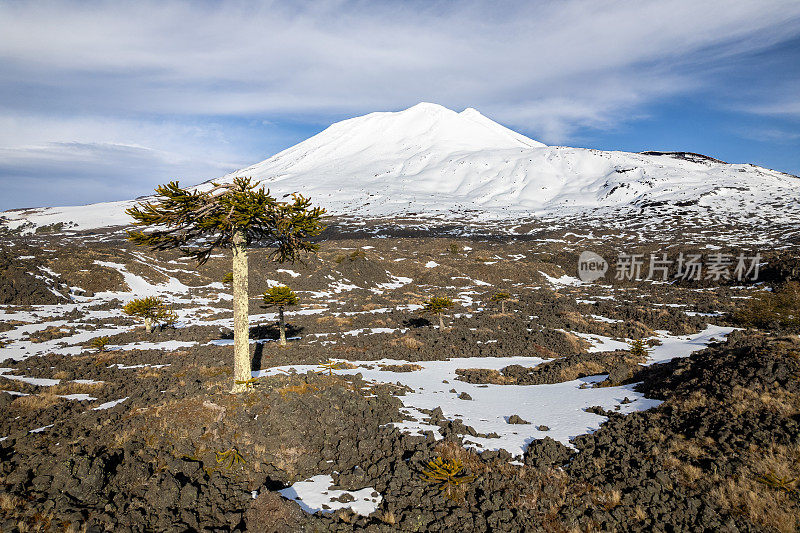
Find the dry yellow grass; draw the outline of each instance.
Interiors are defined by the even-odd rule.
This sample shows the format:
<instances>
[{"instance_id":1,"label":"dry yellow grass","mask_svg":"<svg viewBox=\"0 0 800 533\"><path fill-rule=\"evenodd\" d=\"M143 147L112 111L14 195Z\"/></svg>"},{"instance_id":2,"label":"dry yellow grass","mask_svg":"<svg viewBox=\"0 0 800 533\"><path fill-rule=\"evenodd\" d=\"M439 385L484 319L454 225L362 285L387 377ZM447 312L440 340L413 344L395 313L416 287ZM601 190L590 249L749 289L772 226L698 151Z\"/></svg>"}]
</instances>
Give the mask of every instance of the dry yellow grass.
<instances>
[{"instance_id":1,"label":"dry yellow grass","mask_svg":"<svg viewBox=\"0 0 800 533\"><path fill-rule=\"evenodd\" d=\"M11 391L16 391L18 392L23 391L29 386L18 380L6 379L0 379L0 390Z\"/></svg>"},{"instance_id":2,"label":"dry yellow grass","mask_svg":"<svg viewBox=\"0 0 800 533\"><path fill-rule=\"evenodd\" d=\"M693 486L704 476L703 470L699 467L688 463L682 462L679 466L679 471L682 477L682 482L689 486Z\"/></svg>"},{"instance_id":3,"label":"dry yellow grass","mask_svg":"<svg viewBox=\"0 0 800 533\"><path fill-rule=\"evenodd\" d=\"M291 476L297 475L297 464L300 458L309 454L310 452L308 449L302 446L293 446L282 444L278 453L274 455L273 463L275 467L286 472Z\"/></svg>"},{"instance_id":4,"label":"dry yellow grass","mask_svg":"<svg viewBox=\"0 0 800 533\"><path fill-rule=\"evenodd\" d=\"M291 393L298 394L305 394L311 392L317 391L319 389L317 387L308 383L304 383L296 385L287 385L277 390L283 399L284 398Z\"/></svg>"},{"instance_id":5,"label":"dry yellow grass","mask_svg":"<svg viewBox=\"0 0 800 533\"><path fill-rule=\"evenodd\" d=\"M52 326L30 334L28 338L31 342L38 343L61 338L73 335L76 331L72 328L68 328Z\"/></svg>"},{"instance_id":6,"label":"dry yellow grass","mask_svg":"<svg viewBox=\"0 0 800 533\"><path fill-rule=\"evenodd\" d=\"M609 511L619 506L621 502L621 492L618 490L612 490L607 492L599 491L592 496L595 503Z\"/></svg>"},{"instance_id":7,"label":"dry yellow grass","mask_svg":"<svg viewBox=\"0 0 800 533\"><path fill-rule=\"evenodd\" d=\"M657 443L663 442L666 438L666 437L659 427L651 427L646 430L646 437L651 440Z\"/></svg>"},{"instance_id":8,"label":"dry yellow grass","mask_svg":"<svg viewBox=\"0 0 800 533\"><path fill-rule=\"evenodd\" d=\"M558 511L567 502L568 475L561 470L547 469L524 469L521 476L527 485L526 490L511 502L512 506L519 509L536 510L541 502L545 502L548 509L543 521L554 518Z\"/></svg>"},{"instance_id":9,"label":"dry yellow grass","mask_svg":"<svg viewBox=\"0 0 800 533\"><path fill-rule=\"evenodd\" d=\"M668 452L661 457L662 466L666 469L677 473L679 483L688 486L695 486L697 482L704 477L704 471L699 467L688 462L684 461L673 455Z\"/></svg>"},{"instance_id":10,"label":"dry yellow grass","mask_svg":"<svg viewBox=\"0 0 800 533\"><path fill-rule=\"evenodd\" d=\"M57 529L53 529L54 516L52 512L38 512L32 515L23 516L21 512L25 509L27 503L25 499L6 493L0 493L0 519L9 520L16 520L15 528L21 533L25 533L53 531L64 531L74 533L86 530L76 527L70 528L65 524L58 524L62 526Z\"/></svg>"},{"instance_id":11,"label":"dry yellow grass","mask_svg":"<svg viewBox=\"0 0 800 533\"><path fill-rule=\"evenodd\" d=\"M18 496L3 492L0 492L0 511L8 512L21 507L25 502Z\"/></svg>"},{"instance_id":12,"label":"dry yellow grass","mask_svg":"<svg viewBox=\"0 0 800 533\"><path fill-rule=\"evenodd\" d=\"M391 511L387 510L379 513L378 518L383 522L387 524L392 525L396 524L397 520L395 514Z\"/></svg>"},{"instance_id":13,"label":"dry yellow grass","mask_svg":"<svg viewBox=\"0 0 800 533\"><path fill-rule=\"evenodd\" d=\"M445 460L459 461L468 469L474 473L479 472L485 472L489 467L488 463L481 460L476 453L466 449L454 442L450 441L440 441L435 448L435 452Z\"/></svg>"},{"instance_id":14,"label":"dry yellow grass","mask_svg":"<svg viewBox=\"0 0 800 533\"><path fill-rule=\"evenodd\" d=\"M751 480L741 480L728 479L712 489L712 494L724 510L732 514L742 514L752 523L768 526L782 533L796 533L800 527L796 510L791 509L791 502L786 494L776 491L768 492L762 487L757 487Z\"/></svg>"},{"instance_id":15,"label":"dry yellow grass","mask_svg":"<svg viewBox=\"0 0 800 533\"><path fill-rule=\"evenodd\" d=\"M228 376L232 374L232 372L230 368L226 366L206 366L205 365L197 367L197 372L202 376L206 378L215 378L224 376Z\"/></svg>"},{"instance_id":16,"label":"dry yellow grass","mask_svg":"<svg viewBox=\"0 0 800 533\"><path fill-rule=\"evenodd\" d=\"M561 381L570 381L583 376L601 374L605 370L604 366L597 362L591 361L583 361L562 369L559 374Z\"/></svg>"},{"instance_id":17,"label":"dry yellow grass","mask_svg":"<svg viewBox=\"0 0 800 533\"><path fill-rule=\"evenodd\" d=\"M330 324L339 326L352 325L353 319L348 317L342 316L334 316L330 315L328 316L319 317L315 320L320 324Z\"/></svg>"},{"instance_id":18,"label":"dry yellow grass","mask_svg":"<svg viewBox=\"0 0 800 533\"><path fill-rule=\"evenodd\" d=\"M150 367L144 367L137 370L136 378L139 379L157 378L161 376L161 369L157 369Z\"/></svg>"},{"instance_id":19,"label":"dry yellow grass","mask_svg":"<svg viewBox=\"0 0 800 533\"><path fill-rule=\"evenodd\" d=\"M746 463L746 471L737 477L725 479L715 484L712 494L724 510L732 514L744 515L751 523L768 526L782 533L795 532L800 529L800 510L793 492L800 490L800 446L773 445L766 450L753 446L742 452Z\"/></svg>"},{"instance_id":20,"label":"dry yellow grass","mask_svg":"<svg viewBox=\"0 0 800 533\"><path fill-rule=\"evenodd\" d=\"M407 334L401 337L390 340L389 343L392 346L396 346L400 345L408 349L416 351L420 349L425 343L421 341L412 336Z\"/></svg>"},{"instance_id":21,"label":"dry yellow grass","mask_svg":"<svg viewBox=\"0 0 800 533\"><path fill-rule=\"evenodd\" d=\"M559 335L562 336L567 345L567 350L570 352L583 352L591 346L589 342L571 333L567 332L558 332Z\"/></svg>"},{"instance_id":22,"label":"dry yellow grass","mask_svg":"<svg viewBox=\"0 0 800 533\"><path fill-rule=\"evenodd\" d=\"M738 415L755 410L766 410L775 412L785 417L790 417L800 414L800 397L792 394L782 388L778 387L765 388L761 387L757 390L736 386L731 393L731 399L729 403L733 412Z\"/></svg>"},{"instance_id":23,"label":"dry yellow grass","mask_svg":"<svg viewBox=\"0 0 800 533\"><path fill-rule=\"evenodd\" d=\"M607 461L604 457L596 457L596 456L592 458L592 463L595 468L597 471L601 471L605 469Z\"/></svg>"},{"instance_id":24,"label":"dry yellow grass","mask_svg":"<svg viewBox=\"0 0 800 533\"><path fill-rule=\"evenodd\" d=\"M423 368L421 365L415 364L405 363L407 364L379 365L379 370L383 371L400 372L411 372L420 370Z\"/></svg>"},{"instance_id":25,"label":"dry yellow grass","mask_svg":"<svg viewBox=\"0 0 800 533\"><path fill-rule=\"evenodd\" d=\"M219 420L220 406L199 398L186 398L166 402L148 407L138 409L130 414L133 416L142 416L147 417L149 428L164 435L168 435L176 439L188 438L197 428L210 426ZM118 444L125 442L125 438L118 438Z\"/></svg>"},{"instance_id":26,"label":"dry yellow grass","mask_svg":"<svg viewBox=\"0 0 800 533\"><path fill-rule=\"evenodd\" d=\"M702 458L706 455L706 451L704 450L703 443L695 439L688 439L681 435L675 435L670 439L667 451L670 454L675 454L689 457L695 460ZM714 444L712 440L712 446Z\"/></svg>"},{"instance_id":27,"label":"dry yellow grass","mask_svg":"<svg viewBox=\"0 0 800 533\"><path fill-rule=\"evenodd\" d=\"M62 400L58 395L54 394L50 390L37 394L33 394L16 398L11 405L14 408L18 410L33 410L44 409L54 405Z\"/></svg>"},{"instance_id":28,"label":"dry yellow grass","mask_svg":"<svg viewBox=\"0 0 800 533\"><path fill-rule=\"evenodd\" d=\"M694 391L688 396L682 399L678 404L679 408L687 411L702 408L708 406L710 401L703 391Z\"/></svg>"},{"instance_id":29,"label":"dry yellow grass","mask_svg":"<svg viewBox=\"0 0 800 533\"><path fill-rule=\"evenodd\" d=\"M644 510L641 506L637 505L634 509L633 518L640 522L645 520L646 518L646 514Z\"/></svg>"},{"instance_id":30,"label":"dry yellow grass","mask_svg":"<svg viewBox=\"0 0 800 533\"><path fill-rule=\"evenodd\" d=\"M82 383L77 383L69 381L63 381L49 389L53 394L61 395L78 394L90 394L95 393L101 389L104 385L103 382L90 384Z\"/></svg>"}]
</instances>

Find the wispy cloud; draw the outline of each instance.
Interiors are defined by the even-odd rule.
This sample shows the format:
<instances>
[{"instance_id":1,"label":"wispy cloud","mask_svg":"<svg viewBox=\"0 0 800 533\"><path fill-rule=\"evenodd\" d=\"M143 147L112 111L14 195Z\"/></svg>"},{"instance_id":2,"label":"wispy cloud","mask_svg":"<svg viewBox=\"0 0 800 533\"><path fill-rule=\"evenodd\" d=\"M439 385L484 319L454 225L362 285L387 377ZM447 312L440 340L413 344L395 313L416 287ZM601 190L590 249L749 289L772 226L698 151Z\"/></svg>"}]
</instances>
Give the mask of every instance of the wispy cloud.
<instances>
[{"instance_id":1,"label":"wispy cloud","mask_svg":"<svg viewBox=\"0 0 800 533\"><path fill-rule=\"evenodd\" d=\"M156 183L169 181L182 174L196 176L210 173L207 177L215 177L231 170L236 166L221 166L217 161L186 157L179 154L171 154L142 147L107 143L48 143L43 145L11 148L0 148L0 172L6 197L14 197L13 207L52 205L63 205L65 197L75 204L85 204L113 199L125 199L133 196L151 193L150 179Z\"/></svg>"},{"instance_id":2,"label":"wispy cloud","mask_svg":"<svg viewBox=\"0 0 800 533\"><path fill-rule=\"evenodd\" d=\"M800 95L797 100L788 100L776 101L768 103L760 103L745 108L745 110L752 113L777 116L792 116L800 118Z\"/></svg>"},{"instance_id":3,"label":"wispy cloud","mask_svg":"<svg viewBox=\"0 0 800 533\"><path fill-rule=\"evenodd\" d=\"M737 134L743 138L763 142L775 144L791 144L800 140L800 132L790 131L785 129L775 128L745 128L737 131Z\"/></svg>"},{"instance_id":4,"label":"wispy cloud","mask_svg":"<svg viewBox=\"0 0 800 533\"><path fill-rule=\"evenodd\" d=\"M456 108L471 107L553 144L567 142L582 128L609 129L641 115L648 103L709 87L729 63L800 35L800 3L792 0L628 1L567 0L560 2L409 2L399 3L327 1L308 3L149 1L130 3L92 2L8 2L0 4L0 142L5 157L47 143L118 144L178 154L212 171L250 155L225 128L215 129L212 123L234 117L250 117L277 121L297 119L322 123L359 113L403 108L425 99ZM35 117L36 128L12 121L19 117ZM772 109L772 102L752 102L752 108Z\"/></svg>"}]
</instances>

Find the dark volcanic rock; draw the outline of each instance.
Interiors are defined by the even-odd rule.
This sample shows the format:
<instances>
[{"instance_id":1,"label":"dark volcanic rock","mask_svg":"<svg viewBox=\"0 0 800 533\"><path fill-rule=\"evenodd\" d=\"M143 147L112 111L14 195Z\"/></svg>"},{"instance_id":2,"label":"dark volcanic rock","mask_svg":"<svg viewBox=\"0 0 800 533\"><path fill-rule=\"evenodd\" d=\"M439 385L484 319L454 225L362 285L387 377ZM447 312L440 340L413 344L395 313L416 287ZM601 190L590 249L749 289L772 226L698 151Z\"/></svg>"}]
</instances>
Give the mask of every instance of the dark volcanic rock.
<instances>
[{"instance_id":1,"label":"dark volcanic rock","mask_svg":"<svg viewBox=\"0 0 800 533\"><path fill-rule=\"evenodd\" d=\"M549 437L543 439L535 440L530 443L524 454L524 463L529 466L536 468L555 466L560 466L568 462L575 452L571 449L557 441Z\"/></svg>"},{"instance_id":2,"label":"dark volcanic rock","mask_svg":"<svg viewBox=\"0 0 800 533\"><path fill-rule=\"evenodd\" d=\"M307 514L301 509L297 503L289 501L276 492L264 491L255 498L246 513L247 530L262 533L279 533L301 530L308 521Z\"/></svg>"},{"instance_id":3,"label":"dark volcanic rock","mask_svg":"<svg viewBox=\"0 0 800 533\"><path fill-rule=\"evenodd\" d=\"M519 416L519 415L516 414L509 416L507 420L507 423L512 424L531 424L530 422L523 419Z\"/></svg>"},{"instance_id":4,"label":"dark volcanic rock","mask_svg":"<svg viewBox=\"0 0 800 533\"><path fill-rule=\"evenodd\" d=\"M33 272L38 272L36 260L29 259L23 260L9 251L0 250L0 304L27 305L55 304L67 301L66 297L51 291L51 287L43 280L34 276Z\"/></svg>"}]
</instances>

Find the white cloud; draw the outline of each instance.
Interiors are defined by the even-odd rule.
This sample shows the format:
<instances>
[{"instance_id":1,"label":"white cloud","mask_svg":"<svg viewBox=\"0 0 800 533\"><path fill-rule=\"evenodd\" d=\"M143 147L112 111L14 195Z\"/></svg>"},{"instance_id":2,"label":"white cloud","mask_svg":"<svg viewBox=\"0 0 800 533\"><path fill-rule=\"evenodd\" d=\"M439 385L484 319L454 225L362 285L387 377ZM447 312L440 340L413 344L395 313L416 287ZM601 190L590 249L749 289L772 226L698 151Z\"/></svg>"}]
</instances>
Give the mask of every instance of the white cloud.
<instances>
[{"instance_id":1,"label":"white cloud","mask_svg":"<svg viewBox=\"0 0 800 533\"><path fill-rule=\"evenodd\" d=\"M758 104L743 108L750 112L758 114L791 117L789 116L800 117L800 99L794 100L785 99L785 100L776 101Z\"/></svg>"},{"instance_id":2,"label":"white cloud","mask_svg":"<svg viewBox=\"0 0 800 533\"><path fill-rule=\"evenodd\" d=\"M742 128L737 130L736 133L743 138L773 144L790 144L800 140L800 133L778 128L763 128L757 127L755 128Z\"/></svg>"},{"instance_id":3,"label":"white cloud","mask_svg":"<svg viewBox=\"0 0 800 533\"><path fill-rule=\"evenodd\" d=\"M252 163L254 148L247 140L248 128L224 127L214 122L146 120L94 117L53 117L0 112L0 186L6 193L0 199L0 210L22 206L80 204L96 201L124 199L152 192L156 184L178 179L185 184L193 184L219 176ZM283 138L274 138L262 133L261 144L268 152L282 146Z\"/></svg>"},{"instance_id":4,"label":"white cloud","mask_svg":"<svg viewBox=\"0 0 800 533\"><path fill-rule=\"evenodd\" d=\"M46 91L69 92L66 104L136 112L198 114L350 113L402 107L427 99L449 105L482 107L502 102L531 116L528 127L535 130L538 122L592 123L598 115L679 89L706 66L730 56L758 50L799 33L800 3L783 0L758 2L665 0L640 2L573 0L564 2L512 3L383 4L358 2L322 2L297 8L282 4L164 2L110 3L7 3L0 6L0 19L7 21L0 29L0 57L13 66L18 83L34 81ZM565 95L576 105L543 116L541 102Z\"/></svg>"},{"instance_id":5,"label":"white cloud","mask_svg":"<svg viewBox=\"0 0 800 533\"><path fill-rule=\"evenodd\" d=\"M216 177L237 167L221 166L215 161L194 159L141 147L106 143L46 143L48 144L10 149L0 147L0 182L5 194L0 200L0 209L27 206L82 204L117 199L124 199L153 192L151 183L161 183L176 179L180 176L189 177L188 183L195 183L205 178Z\"/></svg>"},{"instance_id":6,"label":"white cloud","mask_svg":"<svg viewBox=\"0 0 800 533\"><path fill-rule=\"evenodd\" d=\"M793 0L688 0L628 1L568 0L556 2L413 2L395 3L328 1L301 4L281 3L146 1L131 3L99 2L0 2L0 145L6 158L26 159L32 146L59 151L70 144L140 146L162 162L169 152L200 174L204 163L209 172L251 156L253 150L239 147L242 139L214 121L232 117L252 117L276 121L299 117L319 123L376 110L399 109L428 100L458 109L470 106L549 143L565 143L581 128L611 129L642 114L645 104L703 88L730 62L800 35L800 3ZM281 141L274 139L263 144L278 149ZM779 113L798 113L791 108L775 109Z\"/></svg>"}]
</instances>

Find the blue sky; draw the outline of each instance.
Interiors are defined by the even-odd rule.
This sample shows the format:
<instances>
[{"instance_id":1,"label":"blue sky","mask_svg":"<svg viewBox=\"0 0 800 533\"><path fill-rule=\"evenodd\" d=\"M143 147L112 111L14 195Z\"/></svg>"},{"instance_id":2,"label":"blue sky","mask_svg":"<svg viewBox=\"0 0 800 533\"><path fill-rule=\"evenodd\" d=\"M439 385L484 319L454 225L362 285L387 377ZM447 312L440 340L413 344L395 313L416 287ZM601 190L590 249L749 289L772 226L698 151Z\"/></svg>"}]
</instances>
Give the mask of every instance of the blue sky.
<instances>
[{"instance_id":1,"label":"blue sky","mask_svg":"<svg viewBox=\"0 0 800 533\"><path fill-rule=\"evenodd\" d=\"M425 100L458 110L473 106L492 119L546 143L618 150L682 150L704 153L731 162L749 162L800 175L800 2L785 0L737 1L694 0L624 1L578 0L527 2L191 2L187 1L93 2L0 1L0 187L0 209L125 199L151 192L155 185L175 178L190 185L257 162L322 130L332 122L373 111L403 109Z\"/></svg>"}]
</instances>

